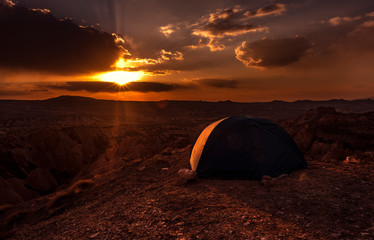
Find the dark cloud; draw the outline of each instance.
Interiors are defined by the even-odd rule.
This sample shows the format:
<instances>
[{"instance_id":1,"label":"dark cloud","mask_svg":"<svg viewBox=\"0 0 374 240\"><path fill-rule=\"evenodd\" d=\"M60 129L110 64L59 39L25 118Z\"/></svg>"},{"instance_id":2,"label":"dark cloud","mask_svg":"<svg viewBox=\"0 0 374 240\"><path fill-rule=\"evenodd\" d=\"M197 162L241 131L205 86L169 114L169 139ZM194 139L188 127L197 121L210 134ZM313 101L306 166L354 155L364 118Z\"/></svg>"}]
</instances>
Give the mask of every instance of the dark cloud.
<instances>
[{"instance_id":1,"label":"dark cloud","mask_svg":"<svg viewBox=\"0 0 374 240\"><path fill-rule=\"evenodd\" d=\"M126 83L125 88L127 88L127 91L148 92L161 92L170 91L181 88L185 88L183 86L175 84L167 84L155 82L131 82L127 84Z\"/></svg>"},{"instance_id":2,"label":"dark cloud","mask_svg":"<svg viewBox=\"0 0 374 240\"><path fill-rule=\"evenodd\" d=\"M130 82L124 85L120 85L110 82L100 82L98 81L94 82L82 81L78 82L66 82L60 85L48 85L47 88L54 89L66 90L71 91L85 91L93 93L103 92L110 93L131 91L140 92L163 92L170 91L181 88L185 88L183 86L175 84L167 84L155 82Z\"/></svg>"},{"instance_id":3,"label":"dark cloud","mask_svg":"<svg viewBox=\"0 0 374 240\"><path fill-rule=\"evenodd\" d=\"M236 58L247 66L271 67L274 66L284 66L300 60L304 56L311 45L308 39L301 37L293 37L295 38L272 39L262 39L257 41L251 42L243 42L241 46L235 48Z\"/></svg>"},{"instance_id":4,"label":"dark cloud","mask_svg":"<svg viewBox=\"0 0 374 240\"><path fill-rule=\"evenodd\" d=\"M0 90L0 96L19 96L31 94L32 92L25 91L19 90Z\"/></svg>"},{"instance_id":5,"label":"dark cloud","mask_svg":"<svg viewBox=\"0 0 374 240\"><path fill-rule=\"evenodd\" d=\"M238 81L236 80L218 79L199 79L195 80L196 83L207 86L218 88L237 88L238 86Z\"/></svg>"},{"instance_id":6,"label":"dark cloud","mask_svg":"<svg viewBox=\"0 0 374 240\"><path fill-rule=\"evenodd\" d=\"M0 67L8 69L16 69L36 71L42 71L59 74L71 74L95 72L109 70L111 65L125 52L124 44L117 36L89 27L80 27L68 19L56 19L47 9L28 9L21 6L13 5L9 5L6 1L0 3Z\"/></svg>"}]
</instances>

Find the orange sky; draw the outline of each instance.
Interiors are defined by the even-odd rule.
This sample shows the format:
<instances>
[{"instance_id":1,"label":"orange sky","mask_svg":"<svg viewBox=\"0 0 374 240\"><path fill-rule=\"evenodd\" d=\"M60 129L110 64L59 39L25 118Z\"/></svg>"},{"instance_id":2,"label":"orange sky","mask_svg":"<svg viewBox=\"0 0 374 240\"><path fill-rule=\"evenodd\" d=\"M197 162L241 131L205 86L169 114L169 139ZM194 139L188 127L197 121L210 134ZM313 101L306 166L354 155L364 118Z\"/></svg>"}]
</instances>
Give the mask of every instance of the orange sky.
<instances>
[{"instance_id":1,"label":"orange sky","mask_svg":"<svg viewBox=\"0 0 374 240\"><path fill-rule=\"evenodd\" d=\"M71 2L52 0L21 0L16 4L9 0L0 0L0 17L0 99L44 99L61 95L76 95L107 99L148 101L169 99L180 100L203 100L212 101L229 100L242 102L309 99L316 100L338 98L353 99L374 97L374 76L373 72L374 52L374 2L363 0L351 2L302 0L298 1L259 1L252 3L243 0L217 1L185 1L157 0L144 2L111 0L105 1L93 0L88 3L82 0ZM125 71L131 74L111 74L104 77L98 75L114 71ZM115 85L114 81L130 82L122 86ZM121 64L114 64L121 59Z\"/></svg>"}]
</instances>

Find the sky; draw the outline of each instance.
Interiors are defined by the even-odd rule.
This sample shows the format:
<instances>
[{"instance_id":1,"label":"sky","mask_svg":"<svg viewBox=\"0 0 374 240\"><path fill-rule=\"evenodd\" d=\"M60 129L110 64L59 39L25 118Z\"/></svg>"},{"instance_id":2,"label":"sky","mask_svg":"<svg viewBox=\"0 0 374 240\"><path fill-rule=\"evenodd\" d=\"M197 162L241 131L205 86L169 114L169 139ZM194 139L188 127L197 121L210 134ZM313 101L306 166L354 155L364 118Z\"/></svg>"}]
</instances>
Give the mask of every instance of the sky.
<instances>
[{"instance_id":1,"label":"sky","mask_svg":"<svg viewBox=\"0 0 374 240\"><path fill-rule=\"evenodd\" d=\"M257 102L277 100L292 101L298 100L359 99L374 97L374 2L370 0L287 0L283 1L263 0L256 1L240 0L85 0L0 0L0 99L45 99L62 95L76 95L104 99L144 101L173 100L187 100Z\"/></svg>"}]
</instances>

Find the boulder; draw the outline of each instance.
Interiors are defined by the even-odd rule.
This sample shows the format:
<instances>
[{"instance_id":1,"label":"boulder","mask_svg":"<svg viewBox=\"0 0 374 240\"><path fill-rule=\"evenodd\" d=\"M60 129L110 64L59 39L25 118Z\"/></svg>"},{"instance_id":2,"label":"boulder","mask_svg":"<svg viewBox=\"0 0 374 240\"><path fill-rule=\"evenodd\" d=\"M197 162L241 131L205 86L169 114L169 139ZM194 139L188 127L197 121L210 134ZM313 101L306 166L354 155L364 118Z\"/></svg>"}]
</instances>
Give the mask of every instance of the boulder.
<instances>
[{"instance_id":1,"label":"boulder","mask_svg":"<svg viewBox=\"0 0 374 240\"><path fill-rule=\"evenodd\" d=\"M0 194L1 196L0 201L0 205L7 204L16 204L22 202L22 200L21 198L16 192L9 188L4 188L0 187Z\"/></svg>"},{"instance_id":2,"label":"boulder","mask_svg":"<svg viewBox=\"0 0 374 240\"><path fill-rule=\"evenodd\" d=\"M39 196L36 191L29 189L25 187L22 180L20 179L15 178L11 178L7 180L8 183L12 189L14 191L21 197L23 201L27 201L35 198Z\"/></svg>"},{"instance_id":3,"label":"boulder","mask_svg":"<svg viewBox=\"0 0 374 240\"><path fill-rule=\"evenodd\" d=\"M317 140L315 141L314 141L312 145L307 154L307 155L311 156L316 157L323 155L324 155L328 152L330 147L329 144L321 142Z\"/></svg>"},{"instance_id":4,"label":"boulder","mask_svg":"<svg viewBox=\"0 0 374 240\"><path fill-rule=\"evenodd\" d=\"M345 160L346 156L346 152L341 142L336 142L332 144L331 143L329 151L326 153L322 159L322 161L329 161L334 160L341 161Z\"/></svg>"},{"instance_id":5,"label":"boulder","mask_svg":"<svg viewBox=\"0 0 374 240\"><path fill-rule=\"evenodd\" d=\"M39 168L36 169L32 171L31 171L27 178L24 181L24 185L33 189L42 194L48 193L54 191L58 186L58 184L49 171L45 169Z\"/></svg>"},{"instance_id":6,"label":"boulder","mask_svg":"<svg viewBox=\"0 0 374 240\"><path fill-rule=\"evenodd\" d=\"M11 187L6 180L4 180L1 176L0 179L0 205L7 204L16 204L22 202L22 200L20 196L14 191L11 188Z\"/></svg>"},{"instance_id":7,"label":"boulder","mask_svg":"<svg viewBox=\"0 0 374 240\"><path fill-rule=\"evenodd\" d=\"M307 128L303 128L305 129L302 129L298 132L297 133L295 137L294 135L294 139L297 144L299 148L302 153L306 153L309 149L310 148L314 138L314 136Z\"/></svg>"},{"instance_id":8,"label":"boulder","mask_svg":"<svg viewBox=\"0 0 374 240\"><path fill-rule=\"evenodd\" d=\"M181 169L178 171L178 175L181 176L179 177L187 181L193 181L197 179L197 175L196 171L190 170L191 169L187 169L183 168L185 169Z\"/></svg>"}]
</instances>

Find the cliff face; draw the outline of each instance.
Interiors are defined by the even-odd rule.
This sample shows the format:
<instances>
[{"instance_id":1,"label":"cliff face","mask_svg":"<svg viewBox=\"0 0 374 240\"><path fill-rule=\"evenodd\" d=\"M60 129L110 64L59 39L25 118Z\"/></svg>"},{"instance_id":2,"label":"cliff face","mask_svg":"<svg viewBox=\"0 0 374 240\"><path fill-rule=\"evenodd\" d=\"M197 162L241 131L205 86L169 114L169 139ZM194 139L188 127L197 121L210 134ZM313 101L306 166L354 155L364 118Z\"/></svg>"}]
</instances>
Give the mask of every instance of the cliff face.
<instances>
[{"instance_id":1,"label":"cliff face","mask_svg":"<svg viewBox=\"0 0 374 240\"><path fill-rule=\"evenodd\" d=\"M344 161L342 160L353 161L359 159L362 161L374 161L374 112L364 113L345 113L337 112L333 107L320 107L322 108L311 109L301 116L294 119L283 122L283 125L294 139L305 156L310 160L317 158L323 159L327 161L333 160Z\"/></svg>"},{"instance_id":2,"label":"cliff face","mask_svg":"<svg viewBox=\"0 0 374 240\"><path fill-rule=\"evenodd\" d=\"M146 158L161 152L166 146L175 147L184 147L190 142L189 133L177 134L169 131L161 126L120 126L98 127L91 126L71 127L50 127L33 129L25 133L2 133L0 140L0 176L3 182L3 193L14 197L0 199L0 204L19 202L20 199L28 199L32 196L44 195L54 191L60 186L68 183L76 177L99 171L107 163L121 160L121 161ZM17 181L17 187L27 188L27 191L16 190L9 181ZM100 159L100 164L91 165Z\"/></svg>"}]
</instances>

